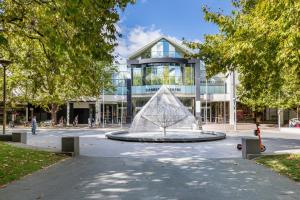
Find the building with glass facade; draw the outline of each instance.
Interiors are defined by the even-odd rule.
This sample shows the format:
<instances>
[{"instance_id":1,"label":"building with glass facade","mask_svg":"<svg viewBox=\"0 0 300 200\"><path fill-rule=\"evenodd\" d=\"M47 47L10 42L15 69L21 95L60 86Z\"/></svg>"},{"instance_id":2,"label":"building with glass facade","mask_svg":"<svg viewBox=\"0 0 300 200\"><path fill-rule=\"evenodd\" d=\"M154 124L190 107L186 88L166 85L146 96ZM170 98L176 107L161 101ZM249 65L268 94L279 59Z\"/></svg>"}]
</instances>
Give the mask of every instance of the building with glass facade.
<instances>
[{"instance_id":1,"label":"building with glass facade","mask_svg":"<svg viewBox=\"0 0 300 200\"><path fill-rule=\"evenodd\" d=\"M228 78L221 75L206 80L205 66L204 63L196 59L188 59L188 57L192 52L184 46L166 37L161 37L134 53L128 58L127 64L131 77L131 98L128 98L127 110L132 110L132 116L134 116L160 87L162 85L167 85L171 90L195 116L207 121L228 121L228 114L224 114L228 109L228 95L226 89L226 81Z\"/></svg>"},{"instance_id":2,"label":"building with glass facade","mask_svg":"<svg viewBox=\"0 0 300 200\"><path fill-rule=\"evenodd\" d=\"M235 117L238 122L252 122L252 113L250 109L236 101L235 92L235 87L238 82L237 76L232 73L223 74L219 74L207 80L206 73L205 64L201 61L197 59L189 59L189 55L193 53L183 45L178 43L167 37L161 37L130 55L126 64L120 65L118 73L113 74L112 79L115 90L111 91L101 91L98 98L82 98L67 102L57 114L57 120L64 118L70 126L77 115L79 124L88 124L88 118L94 119L95 123L101 125L130 123L133 118L153 95L162 85L166 85L197 118L202 120L202 122L225 123L233 124ZM50 115L44 112L39 108L33 108L29 104L23 112L26 113L24 121L30 120L34 113L39 121L50 119ZM277 118L277 113L276 109L266 109L263 114L263 118L264 122L276 122ZM285 112L281 119L287 119L291 116L290 112Z\"/></svg>"},{"instance_id":3,"label":"building with glass facade","mask_svg":"<svg viewBox=\"0 0 300 200\"><path fill-rule=\"evenodd\" d=\"M162 85L166 85L196 117L204 122L229 122L230 105L229 100L230 96L228 92L230 89L229 78L222 75L215 76L208 80L206 80L205 64L197 59L189 59L188 57L192 52L184 46L166 37L161 37L130 55L125 65L120 66L120 71L112 76L112 81L115 87L115 91L102 91L98 99L92 98L70 101L67 104L65 109L66 115L62 114L67 120L71 124L76 116L78 116L79 124L87 124L89 118L93 118L99 124L111 124L130 123L136 114Z\"/></svg>"},{"instance_id":4,"label":"building with glass facade","mask_svg":"<svg viewBox=\"0 0 300 200\"><path fill-rule=\"evenodd\" d=\"M72 122L76 115L79 119L79 123L87 123L87 119L90 117L95 119L96 123L105 124L130 123L133 118L152 96L162 85L166 85L196 117L204 122L219 122L221 123L229 121L230 106L229 99L230 96L228 92L230 88L229 78L222 75L215 76L208 80L206 80L205 64L197 59L189 59L188 57L192 52L184 46L166 37L161 37L137 51L132 53L129 57L126 64L120 67L120 71L112 76L112 81L115 87L115 91L104 91L99 95L99 99L87 99L84 101L70 101L67 105L68 121Z\"/></svg>"}]
</instances>

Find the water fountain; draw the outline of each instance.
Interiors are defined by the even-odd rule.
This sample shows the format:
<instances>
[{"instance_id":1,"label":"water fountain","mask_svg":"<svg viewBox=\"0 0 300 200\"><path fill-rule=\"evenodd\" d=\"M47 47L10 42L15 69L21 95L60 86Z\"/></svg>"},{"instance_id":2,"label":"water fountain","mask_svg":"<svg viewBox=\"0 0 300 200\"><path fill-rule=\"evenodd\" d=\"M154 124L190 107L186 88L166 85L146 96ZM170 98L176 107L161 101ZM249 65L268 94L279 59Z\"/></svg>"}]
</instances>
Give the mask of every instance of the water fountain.
<instances>
[{"instance_id":1,"label":"water fountain","mask_svg":"<svg viewBox=\"0 0 300 200\"><path fill-rule=\"evenodd\" d=\"M106 134L106 137L110 139L126 141L153 142L192 142L209 141L223 139L227 136L224 133L207 131L200 131L196 118L189 111L171 91L167 87L163 85L152 97L136 115L128 131L117 131Z\"/></svg>"}]
</instances>

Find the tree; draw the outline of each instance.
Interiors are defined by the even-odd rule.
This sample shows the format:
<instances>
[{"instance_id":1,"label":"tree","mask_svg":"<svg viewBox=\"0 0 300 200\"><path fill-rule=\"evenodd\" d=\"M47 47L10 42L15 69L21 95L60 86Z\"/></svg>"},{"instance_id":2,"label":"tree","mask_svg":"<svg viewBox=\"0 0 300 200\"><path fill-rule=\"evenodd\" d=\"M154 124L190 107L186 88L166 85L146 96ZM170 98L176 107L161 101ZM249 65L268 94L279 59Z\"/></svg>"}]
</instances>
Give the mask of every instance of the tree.
<instances>
[{"instance_id":1,"label":"tree","mask_svg":"<svg viewBox=\"0 0 300 200\"><path fill-rule=\"evenodd\" d=\"M51 112L53 122L56 123L56 113L60 105L65 103L68 100L84 96L95 96L99 94L100 89L111 87L111 74L114 70L112 63L114 58L112 55L118 34L115 25L119 21L118 9L124 9L128 3L133 2L132 0L117 0L73 1L29 0L9 0L0 2L1 9L4 11L0 14L2 24L4 37L11 46L18 45L12 56L15 60L15 64L25 78L23 93L23 99L36 105L41 106L47 111Z\"/></svg>"},{"instance_id":2,"label":"tree","mask_svg":"<svg viewBox=\"0 0 300 200\"><path fill-rule=\"evenodd\" d=\"M281 108L293 108L300 105L300 69L299 65L300 61L300 1L288 0L234 0L233 3L235 9L231 15L227 16L221 13L210 12L208 8L203 8L206 20L214 23L219 27L220 33L206 36L204 43L189 43L189 46L200 51L193 56L203 59L209 76L222 72L236 70L239 74L240 85L238 89L239 100L250 107L254 110L261 110L266 107Z\"/></svg>"}]
</instances>

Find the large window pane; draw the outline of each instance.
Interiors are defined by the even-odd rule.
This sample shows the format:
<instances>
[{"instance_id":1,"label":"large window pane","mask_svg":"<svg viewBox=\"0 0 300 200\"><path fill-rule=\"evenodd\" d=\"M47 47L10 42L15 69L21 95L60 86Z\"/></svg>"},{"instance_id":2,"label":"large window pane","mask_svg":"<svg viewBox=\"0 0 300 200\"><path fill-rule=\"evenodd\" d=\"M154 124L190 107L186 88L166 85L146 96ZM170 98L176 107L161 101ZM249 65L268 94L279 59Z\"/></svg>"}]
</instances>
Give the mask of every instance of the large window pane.
<instances>
[{"instance_id":1,"label":"large window pane","mask_svg":"<svg viewBox=\"0 0 300 200\"><path fill-rule=\"evenodd\" d=\"M169 84L169 66L167 65L165 66L163 66L163 83L167 85Z\"/></svg>"},{"instance_id":2,"label":"large window pane","mask_svg":"<svg viewBox=\"0 0 300 200\"><path fill-rule=\"evenodd\" d=\"M142 85L142 68L133 68L133 85L136 86Z\"/></svg>"},{"instance_id":3,"label":"large window pane","mask_svg":"<svg viewBox=\"0 0 300 200\"><path fill-rule=\"evenodd\" d=\"M145 84L147 85L151 85L151 67L146 67L145 70L146 70L145 77Z\"/></svg>"},{"instance_id":4,"label":"large window pane","mask_svg":"<svg viewBox=\"0 0 300 200\"><path fill-rule=\"evenodd\" d=\"M137 85L137 84L142 85L160 85L164 84L169 85L182 85L187 84L182 81L186 78L189 85L193 85L194 78L194 74L193 67L189 67L192 69L187 70L187 73L184 78L182 70L184 69L181 65L172 63L165 64L161 63L156 63L158 64L149 64L142 67L144 68L138 68L140 69L133 72L135 77L134 84Z\"/></svg>"},{"instance_id":5,"label":"large window pane","mask_svg":"<svg viewBox=\"0 0 300 200\"><path fill-rule=\"evenodd\" d=\"M182 53L166 40L163 39L155 44L151 49L151 58L158 58L167 57L178 58L182 58ZM142 56L142 58L149 58L146 56L150 56L149 53L144 53Z\"/></svg>"},{"instance_id":6,"label":"large window pane","mask_svg":"<svg viewBox=\"0 0 300 200\"><path fill-rule=\"evenodd\" d=\"M163 82L163 70L162 66L152 66L151 69L152 73L151 74L151 84L154 85L161 85Z\"/></svg>"},{"instance_id":7,"label":"large window pane","mask_svg":"<svg viewBox=\"0 0 300 200\"><path fill-rule=\"evenodd\" d=\"M194 85L194 67L192 66L186 66L185 69L185 85Z\"/></svg>"},{"instance_id":8,"label":"large window pane","mask_svg":"<svg viewBox=\"0 0 300 200\"><path fill-rule=\"evenodd\" d=\"M179 65L175 65L173 64L169 66L169 84L172 85L178 85L182 84L182 77L181 66Z\"/></svg>"}]
</instances>

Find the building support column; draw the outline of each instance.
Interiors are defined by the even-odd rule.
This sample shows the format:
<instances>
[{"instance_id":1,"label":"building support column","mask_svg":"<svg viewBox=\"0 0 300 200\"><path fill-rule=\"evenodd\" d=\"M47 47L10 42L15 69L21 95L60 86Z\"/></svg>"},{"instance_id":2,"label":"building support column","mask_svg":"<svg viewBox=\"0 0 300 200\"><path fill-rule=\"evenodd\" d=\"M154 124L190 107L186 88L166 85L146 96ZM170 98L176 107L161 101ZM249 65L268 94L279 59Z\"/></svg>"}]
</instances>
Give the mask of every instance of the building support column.
<instances>
[{"instance_id":1,"label":"building support column","mask_svg":"<svg viewBox=\"0 0 300 200\"><path fill-rule=\"evenodd\" d=\"M196 119L198 120L198 124L201 129L202 127L201 110L200 88L200 72L201 62L199 61L198 60L195 64L195 91L195 109Z\"/></svg>"},{"instance_id":2,"label":"building support column","mask_svg":"<svg viewBox=\"0 0 300 200\"><path fill-rule=\"evenodd\" d=\"M127 117L126 121L129 125L132 121L132 117L133 119L132 112L132 94L131 79L126 79L127 93Z\"/></svg>"},{"instance_id":3,"label":"building support column","mask_svg":"<svg viewBox=\"0 0 300 200\"><path fill-rule=\"evenodd\" d=\"M235 73L233 70L230 74L230 84L231 88L229 89L231 89L230 96L230 125L234 125L234 129L236 130L236 97L235 93L236 95L235 88L236 90L235 85Z\"/></svg>"},{"instance_id":4,"label":"building support column","mask_svg":"<svg viewBox=\"0 0 300 200\"><path fill-rule=\"evenodd\" d=\"M208 114L207 115L208 111L208 81L206 77L205 91L205 124L207 124L207 120Z\"/></svg>"},{"instance_id":5,"label":"building support column","mask_svg":"<svg viewBox=\"0 0 300 200\"><path fill-rule=\"evenodd\" d=\"M69 102L69 108L70 106L69 115L69 123L73 124L74 118L75 118L74 113L74 103Z\"/></svg>"},{"instance_id":6,"label":"building support column","mask_svg":"<svg viewBox=\"0 0 300 200\"><path fill-rule=\"evenodd\" d=\"M65 125L69 126L70 124L70 104L71 103L67 102L67 110L66 119L67 117L66 121L68 122L66 122L67 124Z\"/></svg>"},{"instance_id":7,"label":"building support column","mask_svg":"<svg viewBox=\"0 0 300 200\"><path fill-rule=\"evenodd\" d=\"M95 107L95 123L97 124L95 124L98 128L100 125L100 119L101 109L100 105L101 107L100 102L100 98L98 98L100 97L96 98Z\"/></svg>"},{"instance_id":8,"label":"building support column","mask_svg":"<svg viewBox=\"0 0 300 200\"><path fill-rule=\"evenodd\" d=\"M111 116L111 124L114 124L114 105L112 103L111 108L112 109Z\"/></svg>"},{"instance_id":9,"label":"building support column","mask_svg":"<svg viewBox=\"0 0 300 200\"><path fill-rule=\"evenodd\" d=\"M116 112L117 124L120 124L119 117L119 106L118 101L116 107Z\"/></svg>"},{"instance_id":10,"label":"building support column","mask_svg":"<svg viewBox=\"0 0 300 200\"><path fill-rule=\"evenodd\" d=\"M26 114L25 115L25 121L28 122L29 120L29 111L28 104L25 109Z\"/></svg>"},{"instance_id":11,"label":"building support column","mask_svg":"<svg viewBox=\"0 0 300 200\"><path fill-rule=\"evenodd\" d=\"M278 109L278 124L279 130L283 124L284 126L284 110L282 109Z\"/></svg>"},{"instance_id":12,"label":"building support column","mask_svg":"<svg viewBox=\"0 0 300 200\"><path fill-rule=\"evenodd\" d=\"M88 124L92 126L93 116L93 104L89 104L89 118L90 122L89 120L90 124Z\"/></svg>"},{"instance_id":13,"label":"building support column","mask_svg":"<svg viewBox=\"0 0 300 200\"><path fill-rule=\"evenodd\" d=\"M209 108L210 112L210 120L208 121L212 122L212 107L210 102L210 110Z\"/></svg>"},{"instance_id":14,"label":"building support column","mask_svg":"<svg viewBox=\"0 0 300 200\"><path fill-rule=\"evenodd\" d=\"M215 123L217 123L218 117L218 102L216 102L215 105L214 109L215 111L215 121L214 119Z\"/></svg>"},{"instance_id":15,"label":"building support column","mask_svg":"<svg viewBox=\"0 0 300 200\"><path fill-rule=\"evenodd\" d=\"M30 110L30 116L32 117L30 117L32 121L34 114L34 108L31 107Z\"/></svg>"}]
</instances>

